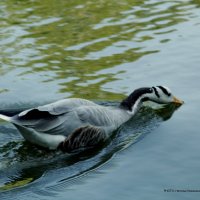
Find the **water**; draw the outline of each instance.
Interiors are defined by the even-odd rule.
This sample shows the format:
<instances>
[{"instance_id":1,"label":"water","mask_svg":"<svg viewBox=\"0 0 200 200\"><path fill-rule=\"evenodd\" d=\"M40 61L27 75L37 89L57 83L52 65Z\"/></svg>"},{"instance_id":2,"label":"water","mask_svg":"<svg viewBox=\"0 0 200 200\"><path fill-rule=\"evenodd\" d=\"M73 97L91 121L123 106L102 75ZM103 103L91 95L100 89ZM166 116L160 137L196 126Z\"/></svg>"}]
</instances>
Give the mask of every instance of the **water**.
<instances>
[{"instance_id":1,"label":"water","mask_svg":"<svg viewBox=\"0 0 200 200\"><path fill-rule=\"evenodd\" d=\"M199 90L200 79L199 64L200 2L183 0L171 1L113 1L103 0L98 2L94 1L65 1L61 0L25 1L1 0L0 5L0 53L0 110L11 114L23 109L68 97L81 97L96 101L101 104L115 105L134 89L143 86L166 85L172 89L175 95L187 102L178 109L170 105L165 107L148 104L129 122L119 129L110 143L104 148L92 153L68 157L58 152L50 152L33 146L24 141L13 126L4 122L0 122L0 195L1 199L19 199L112 199L198 199L200 192L164 192L165 189L171 189L200 190L199 160L199 145L200 137L198 128L200 115L198 109L200 99Z\"/></svg>"}]
</instances>

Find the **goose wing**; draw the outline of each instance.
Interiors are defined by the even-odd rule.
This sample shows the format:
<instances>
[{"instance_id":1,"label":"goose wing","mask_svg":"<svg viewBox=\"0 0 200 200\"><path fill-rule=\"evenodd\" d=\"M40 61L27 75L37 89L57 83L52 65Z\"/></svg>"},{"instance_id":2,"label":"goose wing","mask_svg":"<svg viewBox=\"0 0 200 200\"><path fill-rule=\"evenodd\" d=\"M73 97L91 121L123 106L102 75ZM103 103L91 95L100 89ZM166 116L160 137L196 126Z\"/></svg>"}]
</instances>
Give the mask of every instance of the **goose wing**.
<instances>
[{"instance_id":1,"label":"goose wing","mask_svg":"<svg viewBox=\"0 0 200 200\"><path fill-rule=\"evenodd\" d=\"M75 98L68 98L70 99L65 99L54 102L46 105L40 106L36 108L27 110L24 111L19 114L20 117L32 118L45 117L51 115L60 115L71 111L81 106L93 106L98 105L91 101L83 99Z\"/></svg>"},{"instance_id":2,"label":"goose wing","mask_svg":"<svg viewBox=\"0 0 200 200\"><path fill-rule=\"evenodd\" d=\"M73 99L68 99L62 100L49 104L42 106L37 107L32 109L26 110L12 117L11 120L12 123L34 129L37 131L55 134L62 134L62 133L66 128L68 124L69 126L68 132L71 131L71 122L73 126L80 126L80 124L76 124L77 122L77 116L76 116L74 111L83 106L98 106L98 105L88 100L72 98ZM64 123L67 122L66 124Z\"/></svg>"}]
</instances>

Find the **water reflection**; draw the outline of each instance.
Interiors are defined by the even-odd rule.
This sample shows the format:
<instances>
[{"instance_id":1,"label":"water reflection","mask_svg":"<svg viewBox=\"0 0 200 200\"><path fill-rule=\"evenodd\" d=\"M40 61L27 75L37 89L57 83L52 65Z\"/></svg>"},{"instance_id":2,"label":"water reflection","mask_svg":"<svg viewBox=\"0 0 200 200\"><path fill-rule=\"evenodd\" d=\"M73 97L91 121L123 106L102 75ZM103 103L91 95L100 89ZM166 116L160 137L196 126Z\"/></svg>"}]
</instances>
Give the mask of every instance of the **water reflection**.
<instances>
[{"instance_id":1,"label":"water reflection","mask_svg":"<svg viewBox=\"0 0 200 200\"><path fill-rule=\"evenodd\" d=\"M130 1L111 2L104 0L98 3L89 1L83 2L79 0L75 2L69 1L56 1L48 0L40 2L32 1L21 1L17 3L14 1L10 0L5 2L0 2L0 9L3 11L0 17L3 22L0 26L1 38L1 45L0 49L2 53L0 73L5 75L11 71L16 74L14 79L9 84L9 86L4 86L3 90L14 90L14 84L22 79L26 79L27 74L36 75L40 85L44 82L59 93L64 93L74 97L80 96L92 99L119 99L123 95L102 90L102 86L108 83L115 81L117 72L113 74L99 74L98 72L102 69L110 68L128 62L133 62L146 55L159 52L162 48L163 43L170 42L169 33L175 31L174 25L187 20L189 12L186 8L191 3L187 1L178 1L174 2L164 1L160 2L154 1L144 1L134 2ZM16 73L16 68L24 68ZM30 84L35 80L30 80L25 83ZM52 84L60 86L55 88ZM43 92L38 87L39 93Z\"/></svg>"}]
</instances>

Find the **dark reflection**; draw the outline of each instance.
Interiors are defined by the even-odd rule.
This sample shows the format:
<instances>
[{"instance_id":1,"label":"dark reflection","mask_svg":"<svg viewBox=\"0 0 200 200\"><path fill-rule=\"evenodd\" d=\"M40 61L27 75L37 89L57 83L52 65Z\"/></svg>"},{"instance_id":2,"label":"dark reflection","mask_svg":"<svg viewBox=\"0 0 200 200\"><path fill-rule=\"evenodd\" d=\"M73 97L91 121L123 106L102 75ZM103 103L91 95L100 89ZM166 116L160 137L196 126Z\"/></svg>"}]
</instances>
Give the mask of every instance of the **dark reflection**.
<instances>
[{"instance_id":1,"label":"dark reflection","mask_svg":"<svg viewBox=\"0 0 200 200\"><path fill-rule=\"evenodd\" d=\"M98 148L82 152L78 152L71 155L56 151L51 151L38 147L27 142L10 142L0 147L0 153L2 156L2 160L4 163L7 159L7 165L0 169L1 176L4 180L7 175L10 180L4 183L0 190L4 191L16 188L20 186L26 186L28 183L33 182L42 176L46 172L53 170L64 169L62 170L67 172L61 178L57 173L57 181L62 182L62 181L66 182L77 176L97 167L105 162L113 156L113 154L142 139L146 134L151 132L156 127L164 120L168 120L177 108L175 105L166 105L159 109L153 109L149 107L142 107L138 113L130 120L119 128L118 130L114 132L113 136L109 142ZM103 102L104 105L117 105L119 103ZM72 166L73 170L70 170Z\"/></svg>"},{"instance_id":2,"label":"dark reflection","mask_svg":"<svg viewBox=\"0 0 200 200\"><path fill-rule=\"evenodd\" d=\"M4 191L16 188L20 186L24 186L36 180L42 176L46 172L52 170L63 168L67 168L73 165L82 161L89 160L90 163L90 159L98 154L106 144L102 146L97 148L93 148L91 151L87 150L82 152L71 154L64 154L61 152L51 151L35 146L25 141L21 144L14 142L10 142L0 148L0 152L4 154L4 157L7 157L10 153L7 152L12 152L14 158L9 158L10 162L7 162L8 166L0 170L1 174L6 171L7 174L3 176L9 176L10 181L6 182L4 186L0 187L0 191ZM96 164L87 166L89 167L80 172L78 168L76 173L72 172L72 173L68 172L68 176L63 178L67 180L77 176L100 165L110 158L109 153L107 155L103 155L97 159L99 159ZM4 169L9 166L9 169Z\"/></svg>"},{"instance_id":3,"label":"dark reflection","mask_svg":"<svg viewBox=\"0 0 200 200\"><path fill-rule=\"evenodd\" d=\"M161 117L163 121L165 121L171 118L173 114L176 110L180 108L181 105L174 104L171 104L163 106L163 108L159 110L160 109L156 110L156 114L160 117Z\"/></svg>"}]
</instances>

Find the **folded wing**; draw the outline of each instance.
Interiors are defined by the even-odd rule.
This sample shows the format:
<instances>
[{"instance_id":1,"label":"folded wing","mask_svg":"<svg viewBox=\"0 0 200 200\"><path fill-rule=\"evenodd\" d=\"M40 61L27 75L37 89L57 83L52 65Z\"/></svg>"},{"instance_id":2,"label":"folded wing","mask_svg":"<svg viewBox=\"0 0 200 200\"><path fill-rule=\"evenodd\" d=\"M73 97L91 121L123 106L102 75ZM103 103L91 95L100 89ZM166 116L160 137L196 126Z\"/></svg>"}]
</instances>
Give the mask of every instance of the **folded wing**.
<instances>
[{"instance_id":1,"label":"folded wing","mask_svg":"<svg viewBox=\"0 0 200 200\"><path fill-rule=\"evenodd\" d=\"M35 108L23 111L17 115L13 116L11 120L14 124L20 125L25 127L34 129L35 130L40 132L44 132L50 134L68 134L71 130L72 132L74 125L75 127L80 126L80 121L77 121L77 117L75 110L83 106L98 106L98 105L92 102L87 100L81 99L71 98L73 99L68 99L62 100L49 104Z\"/></svg>"}]
</instances>

